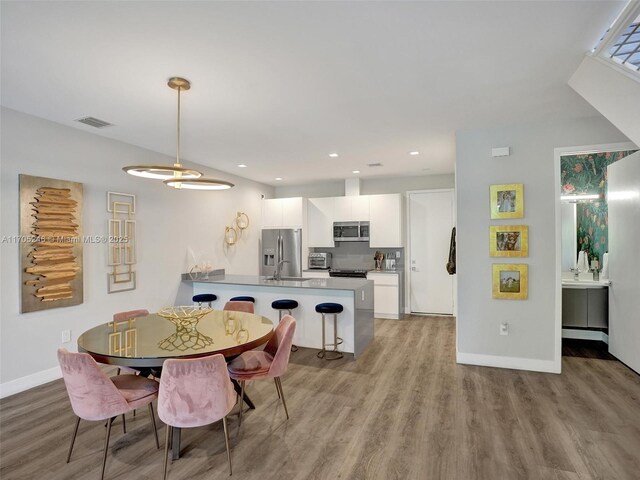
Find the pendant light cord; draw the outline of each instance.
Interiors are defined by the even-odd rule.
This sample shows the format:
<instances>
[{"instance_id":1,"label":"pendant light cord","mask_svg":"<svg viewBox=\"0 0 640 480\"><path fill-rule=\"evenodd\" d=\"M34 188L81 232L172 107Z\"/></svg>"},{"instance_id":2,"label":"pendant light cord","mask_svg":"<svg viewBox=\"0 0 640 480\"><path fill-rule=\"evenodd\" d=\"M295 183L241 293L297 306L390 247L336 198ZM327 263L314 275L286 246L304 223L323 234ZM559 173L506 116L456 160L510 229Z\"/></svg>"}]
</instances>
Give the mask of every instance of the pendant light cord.
<instances>
[{"instance_id":1,"label":"pendant light cord","mask_svg":"<svg viewBox=\"0 0 640 480\"><path fill-rule=\"evenodd\" d=\"M180 140L181 132L180 128L181 114L181 88L182 87L178 86L178 97L177 120L177 143L176 158L176 162L173 166L181 167L180 156Z\"/></svg>"}]
</instances>

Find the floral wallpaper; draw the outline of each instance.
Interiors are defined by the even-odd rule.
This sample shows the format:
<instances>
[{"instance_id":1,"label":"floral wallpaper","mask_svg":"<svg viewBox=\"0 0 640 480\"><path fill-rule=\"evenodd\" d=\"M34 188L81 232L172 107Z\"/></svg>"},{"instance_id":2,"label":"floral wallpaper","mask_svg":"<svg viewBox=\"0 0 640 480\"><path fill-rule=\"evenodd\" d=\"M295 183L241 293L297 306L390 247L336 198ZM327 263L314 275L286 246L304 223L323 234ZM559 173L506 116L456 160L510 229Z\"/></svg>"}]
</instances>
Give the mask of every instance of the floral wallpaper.
<instances>
[{"instance_id":1,"label":"floral wallpaper","mask_svg":"<svg viewBox=\"0 0 640 480\"><path fill-rule=\"evenodd\" d=\"M578 249L586 251L589 257L589 261L594 260L602 261L603 254L608 251L608 210L606 201L604 200L607 188L607 166L636 151L621 151L565 156L561 157L561 194L599 194L603 197L601 201L586 201L577 203L577 235Z\"/></svg>"}]
</instances>

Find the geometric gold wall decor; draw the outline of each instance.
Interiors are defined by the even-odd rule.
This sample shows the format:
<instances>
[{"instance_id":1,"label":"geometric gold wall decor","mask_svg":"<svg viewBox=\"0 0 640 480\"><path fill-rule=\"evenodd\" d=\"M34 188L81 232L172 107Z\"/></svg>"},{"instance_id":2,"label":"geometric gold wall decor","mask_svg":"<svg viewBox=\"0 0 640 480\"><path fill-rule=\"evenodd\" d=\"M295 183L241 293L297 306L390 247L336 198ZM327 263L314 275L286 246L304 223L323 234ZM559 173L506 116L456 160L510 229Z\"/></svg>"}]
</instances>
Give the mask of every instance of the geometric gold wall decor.
<instances>
[{"instance_id":1,"label":"geometric gold wall decor","mask_svg":"<svg viewBox=\"0 0 640 480\"><path fill-rule=\"evenodd\" d=\"M20 225L21 291L21 313L82 304L83 300L82 239L82 211L83 185L79 183L47 178L37 177L20 174L19 178L20 190Z\"/></svg>"},{"instance_id":2,"label":"geometric gold wall decor","mask_svg":"<svg viewBox=\"0 0 640 480\"><path fill-rule=\"evenodd\" d=\"M115 192L107 192L107 209L110 214L108 221L108 265L110 269L108 276L108 293L114 293L133 290L136 288L136 274L135 270L136 258L136 223L135 218L136 206L135 195Z\"/></svg>"}]
</instances>

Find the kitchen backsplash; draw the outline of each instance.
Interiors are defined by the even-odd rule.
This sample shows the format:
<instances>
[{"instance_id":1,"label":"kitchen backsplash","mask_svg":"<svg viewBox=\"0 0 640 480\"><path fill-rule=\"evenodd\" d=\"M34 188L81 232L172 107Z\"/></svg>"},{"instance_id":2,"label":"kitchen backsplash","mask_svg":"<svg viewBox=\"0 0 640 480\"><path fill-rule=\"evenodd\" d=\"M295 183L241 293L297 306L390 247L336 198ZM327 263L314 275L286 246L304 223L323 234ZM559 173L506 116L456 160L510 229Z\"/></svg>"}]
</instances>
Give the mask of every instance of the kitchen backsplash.
<instances>
[{"instance_id":1,"label":"kitchen backsplash","mask_svg":"<svg viewBox=\"0 0 640 480\"><path fill-rule=\"evenodd\" d=\"M374 255L376 251L380 251L385 254L385 259L392 258L396 258L396 270L404 270L404 248L370 248L368 242L336 242L336 248L313 248L309 251L332 254L332 268L339 269L364 269L371 270L375 268ZM396 252L399 252L399 257L396 257Z\"/></svg>"}]
</instances>

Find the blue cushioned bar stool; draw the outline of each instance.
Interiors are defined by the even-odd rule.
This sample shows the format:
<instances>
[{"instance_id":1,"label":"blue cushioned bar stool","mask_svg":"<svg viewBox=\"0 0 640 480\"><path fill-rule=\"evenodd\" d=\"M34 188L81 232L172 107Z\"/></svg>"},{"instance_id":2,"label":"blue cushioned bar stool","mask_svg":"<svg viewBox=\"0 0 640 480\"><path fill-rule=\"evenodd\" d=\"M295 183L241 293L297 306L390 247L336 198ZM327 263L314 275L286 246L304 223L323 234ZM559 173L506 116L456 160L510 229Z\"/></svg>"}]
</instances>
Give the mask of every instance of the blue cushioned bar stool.
<instances>
[{"instance_id":1,"label":"blue cushioned bar stool","mask_svg":"<svg viewBox=\"0 0 640 480\"><path fill-rule=\"evenodd\" d=\"M251 296L238 296L231 298L230 301L243 301L250 302L255 304L255 298Z\"/></svg>"},{"instance_id":2,"label":"blue cushioned bar stool","mask_svg":"<svg viewBox=\"0 0 640 480\"><path fill-rule=\"evenodd\" d=\"M284 315L284 311L287 311L290 316L292 314L292 310L298 307L298 302L294 300L290 299L281 299L272 302L272 308L279 311L279 323ZM293 353L299 349L296 345L292 345L291 350Z\"/></svg>"},{"instance_id":3,"label":"blue cushioned bar stool","mask_svg":"<svg viewBox=\"0 0 640 480\"><path fill-rule=\"evenodd\" d=\"M204 303L208 303L209 308L213 307L212 306L212 302L216 300L217 300L217 296L214 294L197 294L192 297L192 302L197 302L199 307L202 307L203 302Z\"/></svg>"},{"instance_id":4,"label":"blue cushioned bar stool","mask_svg":"<svg viewBox=\"0 0 640 480\"><path fill-rule=\"evenodd\" d=\"M326 360L335 360L343 358L343 353L337 350L338 345L343 344L343 339L337 336L337 315L343 311L343 305L336 303L323 303L316 305L315 310L322 315L322 350L318 352L317 356ZM329 315L333 314L334 326L334 343L330 344L326 343L325 324L325 315ZM327 347L333 347L333 350L327 350Z\"/></svg>"}]
</instances>

